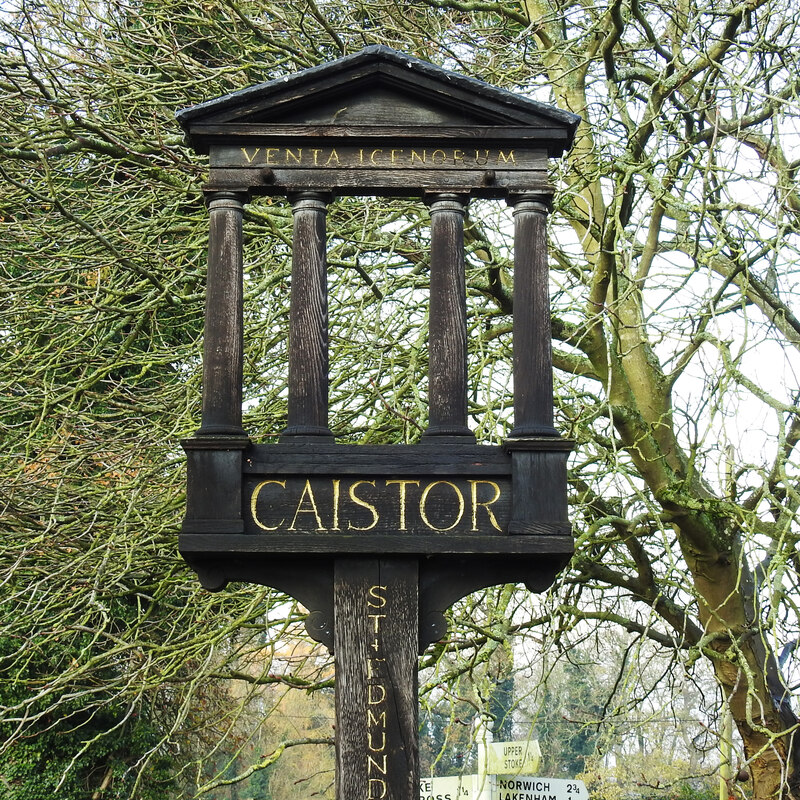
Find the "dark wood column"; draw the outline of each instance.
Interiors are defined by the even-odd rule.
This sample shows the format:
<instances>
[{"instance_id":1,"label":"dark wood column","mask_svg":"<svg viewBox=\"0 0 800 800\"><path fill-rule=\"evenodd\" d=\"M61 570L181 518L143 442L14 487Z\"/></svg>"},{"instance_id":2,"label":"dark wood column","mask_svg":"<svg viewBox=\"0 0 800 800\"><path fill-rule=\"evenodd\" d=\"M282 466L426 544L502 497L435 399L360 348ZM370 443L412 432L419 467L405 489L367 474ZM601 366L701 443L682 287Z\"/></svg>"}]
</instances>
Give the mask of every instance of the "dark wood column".
<instances>
[{"instance_id":1,"label":"dark wood column","mask_svg":"<svg viewBox=\"0 0 800 800\"><path fill-rule=\"evenodd\" d=\"M243 203L247 200L247 193L216 191L207 194L210 221L203 363L202 423L196 435L245 435L242 425L243 333L242 224Z\"/></svg>"},{"instance_id":2,"label":"dark wood column","mask_svg":"<svg viewBox=\"0 0 800 800\"><path fill-rule=\"evenodd\" d=\"M430 304L429 309L429 423L425 436L454 436L475 438L467 425L467 358L466 301L463 224L468 197L457 194L444 193L427 195L425 199L430 208L431 226Z\"/></svg>"},{"instance_id":3,"label":"dark wood column","mask_svg":"<svg viewBox=\"0 0 800 800\"><path fill-rule=\"evenodd\" d=\"M326 215L329 196L321 193L304 192L290 195L294 220L290 308L288 422L283 436L332 436L328 426L328 331L326 253Z\"/></svg>"},{"instance_id":4,"label":"dark wood column","mask_svg":"<svg viewBox=\"0 0 800 800\"><path fill-rule=\"evenodd\" d=\"M419 800L417 661L418 613L418 562L416 558L337 558L334 569L334 648L335 654L337 755L336 800Z\"/></svg>"},{"instance_id":5,"label":"dark wood column","mask_svg":"<svg viewBox=\"0 0 800 800\"><path fill-rule=\"evenodd\" d=\"M514 425L510 437L540 437L559 436L553 424L553 397L551 331L546 228L549 197L538 194L524 194L509 197L509 203L513 208L515 233L514 272L513 368L514 380Z\"/></svg>"}]
</instances>

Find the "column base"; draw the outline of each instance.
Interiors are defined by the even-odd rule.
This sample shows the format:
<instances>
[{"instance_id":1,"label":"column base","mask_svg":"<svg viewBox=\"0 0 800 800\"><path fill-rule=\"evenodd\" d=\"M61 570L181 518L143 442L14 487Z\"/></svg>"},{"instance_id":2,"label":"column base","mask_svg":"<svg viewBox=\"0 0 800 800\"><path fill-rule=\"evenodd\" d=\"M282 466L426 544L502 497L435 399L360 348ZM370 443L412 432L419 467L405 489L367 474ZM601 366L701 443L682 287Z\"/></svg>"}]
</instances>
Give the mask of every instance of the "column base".
<instances>
[{"instance_id":1,"label":"column base","mask_svg":"<svg viewBox=\"0 0 800 800\"><path fill-rule=\"evenodd\" d=\"M294 425L286 427L281 433L280 441L307 441L311 442L316 441L334 441L334 436L329 428L322 426Z\"/></svg>"},{"instance_id":2,"label":"column base","mask_svg":"<svg viewBox=\"0 0 800 800\"><path fill-rule=\"evenodd\" d=\"M424 432L421 439L421 443L433 443L445 441L452 441L455 443L475 442L475 435L470 429L464 426L430 426Z\"/></svg>"},{"instance_id":3,"label":"column base","mask_svg":"<svg viewBox=\"0 0 800 800\"><path fill-rule=\"evenodd\" d=\"M508 439L522 439L526 438L551 437L556 438L561 437L559 433L553 426L543 425L526 425L522 426L515 426L508 435Z\"/></svg>"},{"instance_id":4,"label":"column base","mask_svg":"<svg viewBox=\"0 0 800 800\"><path fill-rule=\"evenodd\" d=\"M194 432L194 437L217 436L247 437L248 435L242 427L231 425L209 425L202 426Z\"/></svg>"}]
</instances>

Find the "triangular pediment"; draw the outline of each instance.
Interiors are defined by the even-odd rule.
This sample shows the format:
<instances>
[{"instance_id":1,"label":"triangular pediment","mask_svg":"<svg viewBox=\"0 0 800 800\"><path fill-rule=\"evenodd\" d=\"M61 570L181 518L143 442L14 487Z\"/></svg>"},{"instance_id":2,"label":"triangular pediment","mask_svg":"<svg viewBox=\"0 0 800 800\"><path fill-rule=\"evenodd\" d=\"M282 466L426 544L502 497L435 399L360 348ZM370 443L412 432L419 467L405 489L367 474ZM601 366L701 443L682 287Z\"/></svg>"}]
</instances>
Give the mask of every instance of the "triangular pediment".
<instances>
[{"instance_id":1,"label":"triangular pediment","mask_svg":"<svg viewBox=\"0 0 800 800\"><path fill-rule=\"evenodd\" d=\"M555 139L569 146L580 118L575 115L498 88L479 80L458 74L383 46L372 46L350 56L252 87L185 109L177 114L178 120L190 136L201 126L283 125L336 126L371 128L403 125L416 128L451 127L524 127L552 131Z\"/></svg>"},{"instance_id":2,"label":"triangular pediment","mask_svg":"<svg viewBox=\"0 0 800 800\"><path fill-rule=\"evenodd\" d=\"M245 121L255 123L273 122L320 125L394 126L400 124L419 126L486 124L497 124L498 120L481 109L469 109L459 106L442 103L428 97L410 93L405 86L398 86L377 80L372 80L359 86L348 84L339 92L330 91L311 107L303 103L299 108L271 109L265 112L252 114Z\"/></svg>"}]
</instances>

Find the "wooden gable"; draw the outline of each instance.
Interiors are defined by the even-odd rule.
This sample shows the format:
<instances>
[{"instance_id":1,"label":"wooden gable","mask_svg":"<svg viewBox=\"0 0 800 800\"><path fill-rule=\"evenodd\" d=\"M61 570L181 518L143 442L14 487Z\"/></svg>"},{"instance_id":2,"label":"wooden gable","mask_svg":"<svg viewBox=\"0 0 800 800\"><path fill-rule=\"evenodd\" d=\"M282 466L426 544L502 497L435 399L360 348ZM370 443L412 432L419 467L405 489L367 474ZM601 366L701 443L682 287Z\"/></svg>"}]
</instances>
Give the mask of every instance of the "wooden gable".
<instances>
[{"instance_id":1,"label":"wooden gable","mask_svg":"<svg viewBox=\"0 0 800 800\"><path fill-rule=\"evenodd\" d=\"M177 112L177 119L198 146L217 135L217 126L261 125L272 123L291 125L422 127L434 126L529 127L548 133L552 139L550 155L559 155L570 144L580 118L575 115L490 85L480 80L455 73L381 45L376 45L329 63L242 90Z\"/></svg>"},{"instance_id":2,"label":"wooden gable","mask_svg":"<svg viewBox=\"0 0 800 800\"><path fill-rule=\"evenodd\" d=\"M579 120L577 116L403 54L383 46L373 46L333 62L252 87L186 109L176 114L193 148L211 156L211 187L239 185L254 193L279 194L310 190L357 194L418 194L428 185L477 196L496 196L545 188L548 157L559 156L571 145Z\"/></svg>"}]
</instances>

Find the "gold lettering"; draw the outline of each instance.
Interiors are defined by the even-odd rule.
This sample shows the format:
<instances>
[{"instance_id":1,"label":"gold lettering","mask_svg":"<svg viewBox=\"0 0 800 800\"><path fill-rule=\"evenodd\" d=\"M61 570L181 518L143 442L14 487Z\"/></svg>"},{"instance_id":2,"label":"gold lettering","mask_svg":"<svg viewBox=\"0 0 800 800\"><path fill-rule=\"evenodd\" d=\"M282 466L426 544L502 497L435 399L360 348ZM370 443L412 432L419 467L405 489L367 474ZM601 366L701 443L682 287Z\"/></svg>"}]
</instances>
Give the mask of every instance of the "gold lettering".
<instances>
[{"instance_id":1,"label":"gold lettering","mask_svg":"<svg viewBox=\"0 0 800 800\"><path fill-rule=\"evenodd\" d=\"M374 633L377 634L379 633L379 624L380 626L379 619L386 618L387 614L367 614L368 618L374 619Z\"/></svg>"},{"instance_id":2,"label":"gold lettering","mask_svg":"<svg viewBox=\"0 0 800 800\"><path fill-rule=\"evenodd\" d=\"M426 163L427 157L427 150L423 150L421 157L418 151L412 149L411 154L411 164L413 165L415 161L419 161L421 163Z\"/></svg>"},{"instance_id":3,"label":"gold lettering","mask_svg":"<svg viewBox=\"0 0 800 800\"><path fill-rule=\"evenodd\" d=\"M498 531L502 530L489 506L496 502L500 497L501 491L499 485L493 481L483 480L469 480L471 487L472 525L471 531L478 531L477 521L478 511L478 507L482 507L486 510L491 524ZM478 493L477 488L480 483L494 488L494 495L492 499L486 502L478 502L477 497Z\"/></svg>"},{"instance_id":4,"label":"gold lettering","mask_svg":"<svg viewBox=\"0 0 800 800\"><path fill-rule=\"evenodd\" d=\"M283 489L286 489L286 481L261 481L253 491L253 495L250 499L250 512L253 516L253 521L261 530L268 531L276 531L283 524L285 520L281 520L274 528L264 524L258 517L256 510L256 504L258 501L258 496L264 487L271 483L275 483Z\"/></svg>"},{"instance_id":5,"label":"gold lettering","mask_svg":"<svg viewBox=\"0 0 800 800\"><path fill-rule=\"evenodd\" d=\"M388 789L386 781L376 778L368 778L368 800L383 800L387 795ZM378 784L377 789L381 792L378 794L373 794L373 784Z\"/></svg>"},{"instance_id":6,"label":"gold lettering","mask_svg":"<svg viewBox=\"0 0 800 800\"><path fill-rule=\"evenodd\" d=\"M370 162L374 165L378 165L378 161L376 159L377 154L384 153L383 149L374 149L370 155Z\"/></svg>"},{"instance_id":7,"label":"gold lettering","mask_svg":"<svg viewBox=\"0 0 800 800\"><path fill-rule=\"evenodd\" d=\"M378 753L383 752L386 748L386 730L384 729L379 731L381 738L381 742L380 746L375 746L373 740L374 731L368 731L368 749L373 752Z\"/></svg>"},{"instance_id":8,"label":"gold lettering","mask_svg":"<svg viewBox=\"0 0 800 800\"><path fill-rule=\"evenodd\" d=\"M387 772L387 756L385 753L381 758L380 762L376 761L371 755L367 755L368 774L372 774L374 766L377 771L385 775Z\"/></svg>"},{"instance_id":9,"label":"gold lettering","mask_svg":"<svg viewBox=\"0 0 800 800\"><path fill-rule=\"evenodd\" d=\"M255 148L251 157L246 147L242 147L241 150L248 163L252 163L258 154L262 148Z\"/></svg>"},{"instance_id":10,"label":"gold lettering","mask_svg":"<svg viewBox=\"0 0 800 800\"><path fill-rule=\"evenodd\" d=\"M376 716L370 708L367 712L368 716L368 725L373 726L377 726L386 727L386 710L382 711Z\"/></svg>"},{"instance_id":11,"label":"gold lettering","mask_svg":"<svg viewBox=\"0 0 800 800\"><path fill-rule=\"evenodd\" d=\"M499 165L501 161L504 163L512 163L516 164L515 156L515 152L516 151L512 150L507 154L500 150L498 153L498 158L497 162Z\"/></svg>"},{"instance_id":12,"label":"gold lettering","mask_svg":"<svg viewBox=\"0 0 800 800\"><path fill-rule=\"evenodd\" d=\"M374 705L382 703L386 698L386 690L384 686L380 684L367 684L368 692L368 705ZM377 690L374 693L373 690ZM377 694L377 696L373 695Z\"/></svg>"},{"instance_id":13,"label":"gold lettering","mask_svg":"<svg viewBox=\"0 0 800 800\"><path fill-rule=\"evenodd\" d=\"M476 149L475 152L475 159L476 165L480 166L487 165L489 158L489 150L484 148L483 152L483 156L480 155L480 151Z\"/></svg>"},{"instance_id":14,"label":"gold lettering","mask_svg":"<svg viewBox=\"0 0 800 800\"><path fill-rule=\"evenodd\" d=\"M395 164L397 161L397 155L404 153L404 149L392 149L390 152L390 159L392 164Z\"/></svg>"},{"instance_id":15,"label":"gold lettering","mask_svg":"<svg viewBox=\"0 0 800 800\"><path fill-rule=\"evenodd\" d=\"M265 151L265 163L268 165L276 165L277 162L274 159L274 154L278 153L278 148L267 148Z\"/></svg>"},{"instance_id":16,"label":"gold lettering","mask_svg":"<svg viewBox=\"0 0 800 800\"><path fill-rule=\"evenodd\" d=\"M399 485L399 501L400 505L399 514L399 530L406 530L406 486L410 484L412 485L419 486L419 480L387 480L386 483L387 486L396 484Z\"/></svg>"},{"instance_id":17,"label":"gold lettering","mask_svg":"<svg viewBox=\"0 0 800 800\"><path fill-rule=\"evenodd\" d=\"M340 159L337 152L335 148L331 150L331 152L326 162L325 161L325 166L329 166L333 163L340 166Z\"/></svg>"},{"instance_id":18,"label":"gold lettering","mask_svg":"<svg viewBox=\"0 0 800 800\"><path fill-rule=\"evenodd\" d=\"M385 658L370 657L367 659L368 673L367 678L371 679L377 675L377 671L373 671L373 662L378 663L386 662Z\"/></svg>"},{"instance_id":19,"label":"gold lettering","mask_svg":"<svg viewBox=\"0 0 800 800\"><path fill-rule=\"evenodd\" d=\"M318 164L318 154L323 151L320 149L312 149L311 151L313 155L313 163L316 167Z\"/></svg>"},{"instance_id":20,"label":"gold lettering","mask_svg":"<svg viewBox=\"0 0 800 800\"><path fill-rule=\"evenodd\" d=\"M465 509L465 505L463 496L457 486L448 481L435 481L427 486L423 491L420 500L419 508L421 517L426 526L433 530L442 531L452 530L460 521ZM445 485L451 487L455 492L458 498L459 508L458 514L452 524L446 527L441 528L437 527L431 523L427 516L426 507L428 496L432 489L439 485Z\"/></svg>"},{"instance_id":21,"label":"gold lettering","mask_svg":"<svg viewBox=\"0 0 800 800\"><path fill-rule=\"evenodd\" d=\"M438 149L433 151L431 155L432 161L435 164L444 164L447 160L447 155L444 150ZM437 162L437 154L439 154L439 159Z\"/></svg>"},{"instance_id":22,"label":"gold lettering","mask_svg":"<svg viewBox=\"0 0 800 800\"><path fill-rule=\"evenodd\" d=\"M251 497L251 514L256 525L260 528L267 531L272 531L277 530L284 522L283 518L276 526L272 527L268 526L260 521L257 515L257 503L258 497L263 487L267 485L274 484L278 485L285 489L286 485L286 481L266 480L259 483L255 488Z\"/></svg>"},{"instance_id":23,"label":"gold lettering","mask_svg":"<svg viewBox=\"0 0 800 800\"><path fill-rule=\"evenodd\" d=\"M380 594L380 591L387 592L387 586L383 585L374 585L368 590L369 598L367 602L369 607L376 608L381 608L385 606L387 601L386 597ZM373 602L374 600L378 602Z\"/></svg>"},{"instance_id":24,"label":"gold lettering","mask_svg":"<svg viewBox=\"0 0 800 800\"><path fill-rule=\"evenodd\" d=\"M318 531L325 531L325 528L323 527L309 479L307 479L296 509L292 522L287 530L296 530L296 524L299 514L304 513L313 513L316 521ZM304 502L307 499L310 506L309 508L302 508Z\"/></svg>"},{"instance_id":25,"label":"gold lettering","mask_svg":"<svg viewBox=\"0 0 800 800\"><path fill-rule=\"evenodd\" d=\"M339 511L340 489L340 479L333 479L332 483L333 485L333 500L332 498L333 511L332 530L340 530L339 521Z\"/></svg>"},{"instance_id":26,"label":"gold lettering","mask_svg":"<svg viewBox=\"0 0 800 800\"><path fill-rule=\"evenodd\" d=\"M295 154L291 149L287 148L285 150L285 163L288 164L290 163L290 159L295 163L300 164L302 160L302 148L297 148L297 153Z\"/></svg>"},{"instance_id":27,"label":"gold lettering","mask_svg":"<svg viewBox=\"0 0 800 800\"><path fill-rule=\"evenodd\" d=\"M364 164L364 153L363 149L359 149L359 164Z\"/></svg>"},{"instance_id":28,"label":"gold lettering","mask_svg":"<svg viewBox=\"0 0 800 800\"><path fill-rule=\"evenodd\" d=\"M342 479L335 478L331 480L330 509L330 524L327 518L327 507L321 508L315 493L323 490L324 500L328 501L328 490L313 487L309 478L305 481L290 522L287 529L288 515L279 521L275 515L295 494L276 495L276 490L267 493L271 501L266 504L260 500L268 486L275 486L286 491L288 481L271 479L261 481L253 488L250 499L250 511L253 522L260 530L273 532L282 528L292 531L300 529L304 513L313 515L315 528L319 531L329 530L340 531L345 527L350 530L369 531L381 524L379 505L361 495L361 485L377 488L376 480L355 480L349 485L348 495L351 503L369 512L363 525L359 517L342 520ZM466 494L455 484L445 479L425 484L418 499L419 514L423 524L430 530L443 532L452 530L461 523L466 512ZM495 531L503 531L493 506L501 499L502 491L498 483L491 480L469 479L470 531L477 532L488 523ZM408 504L417 498L409 496L409 487L420 487L420 480L402 479L385 480L386 488L397 485L398 513L396 530L405 531L415 523ZM375 585L368 588L367 602L370 608L381 609L387 605L387 586ZM452 507L451 493L458 507ZM325 513L326 519L322 519L321 511ZM446 523L449 514L451 521Z\"/></svg>"},{"instance_id":29,"label":"gold lettering","mask_svg":"<svg viewBox=\"0 0 800 800\"><path fill-rule=\"evenodd\" d=\"M375 506L357 497L355 491L358 486L365 484L375 487L375 481L360 480L353 483L349 490L349 497L355 504L367 509L372 513L373 518L373 522L369 525L365 527L354 526L352 522L348 521L348 529L365 531L370 530L376 526L379 520L379 514Z\"/></svg>"},{"instance_id":30,"label":"gold lettering","mask_svg":"<svg viewBox=\"0 0 800 800\"><path fill-rule=\"evenodd\" d=\"M459 149L453 149L453 157L454 163L463 163L464 156L464 152Z\"/></svg>"}]
</instances>

